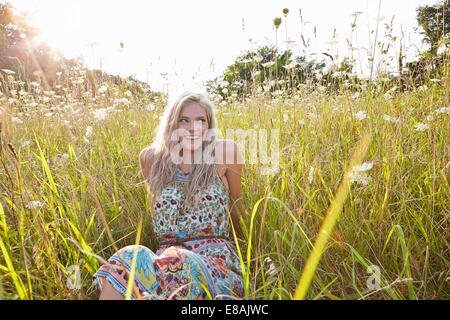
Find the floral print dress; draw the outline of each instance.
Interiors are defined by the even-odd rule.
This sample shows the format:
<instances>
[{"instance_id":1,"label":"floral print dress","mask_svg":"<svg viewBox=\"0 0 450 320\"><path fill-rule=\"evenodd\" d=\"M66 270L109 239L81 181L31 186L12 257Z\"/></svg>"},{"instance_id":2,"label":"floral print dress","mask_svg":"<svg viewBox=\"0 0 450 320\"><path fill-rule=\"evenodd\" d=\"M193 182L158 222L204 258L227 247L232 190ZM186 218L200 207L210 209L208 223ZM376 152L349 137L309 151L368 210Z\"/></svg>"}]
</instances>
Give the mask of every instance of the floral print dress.
<instances>
[{"instance_id":1,"label":"floral print dress","mask_svg":"<svg viewBox=\"0 0 450 320\"><path fill-rule=\"evenodd\" d=\"M133 245L122 248L107 260L93 276L93 280L98 290L102 291L102 285L106 279L119 293L125 296L127 288L129 274L135 251L137 255L134 281L134 288L131 298L135 299L140 296L146 299L223 299L242 298L244 294L244 286L241 267L234 245L225 238L230 230L228 205L229 201L227 189L216 172L213 182L205 189L201 199L195 207L186 211L182 209L185 198L183 184L189 179L178 169L173 183L169 184L154 201L154 209L155 217L153 221L154 230L159 242L163 243L155 253L148 248L140 245Z\"/></svg>"}]
</instances>

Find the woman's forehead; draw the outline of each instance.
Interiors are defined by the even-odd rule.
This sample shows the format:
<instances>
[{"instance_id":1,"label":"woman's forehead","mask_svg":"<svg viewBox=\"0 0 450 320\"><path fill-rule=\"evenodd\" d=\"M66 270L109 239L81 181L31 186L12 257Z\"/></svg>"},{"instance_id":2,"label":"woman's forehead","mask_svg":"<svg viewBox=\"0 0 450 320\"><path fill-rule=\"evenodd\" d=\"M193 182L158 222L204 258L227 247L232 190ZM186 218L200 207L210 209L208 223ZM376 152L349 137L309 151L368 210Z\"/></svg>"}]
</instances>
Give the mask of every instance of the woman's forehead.
<instances>
[{"instance_id":1,"label":"woman's forehead","mask_svg":"<svg viewBox=\"0 0 450 320\"><path fill-rule=\"evenodd\" d=\"M194 117L203 116L207 116L207 113L204 107L197 103L190 103L184 106L183 106L180 112L180 118L181 116Z\"/></svg>"}]
</instances>

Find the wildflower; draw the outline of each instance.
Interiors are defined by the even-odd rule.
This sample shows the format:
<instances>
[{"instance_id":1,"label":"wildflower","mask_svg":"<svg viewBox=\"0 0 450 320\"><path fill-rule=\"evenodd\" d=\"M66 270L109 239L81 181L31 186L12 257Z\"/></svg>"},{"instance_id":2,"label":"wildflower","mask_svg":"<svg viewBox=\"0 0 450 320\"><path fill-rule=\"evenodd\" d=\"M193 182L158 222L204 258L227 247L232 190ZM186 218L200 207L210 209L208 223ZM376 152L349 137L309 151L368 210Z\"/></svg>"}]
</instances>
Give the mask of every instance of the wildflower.
<instances>
[{"instance_id":1,"label":"wildflower","mask_svg":"<svg viewBox=\"0 0 450 320\"><path fill-rule=\"evenodd\" d=\"M61 158L65 160L69 158L69 155L66 153L65 153L61 155Z\"/></svg>"},{"instance_id":2,"label":"wildflower","mask_svg":"<svg viewBox=\"0 0 450 320\"><path fill-rule=\"evenodd\" d=\"M32 201L27 204L26 207L28 209L33 209L42 207L43 204L40 201L36 200L37 201Z\"/></svg>"},{"instance_id":3,"label":"wildflower","mask_svg":"<svg viewBox=\"0 0 450 320\"><path fill-rule=\"evenodd\" d=\"M58 77L62 75L62 72L56 72L56 74Z\"/></svg>"},{"instance_id":4,"label":"wildflower","mask_svg":"<svg viewBox=\"0 0 450 320\"><path fill-rule=\"evenodd\" d=\"M399 122L399 119L395 117L384 114L383 117L384 120L387 121L396 123Z\"/></svg>"},{"instance_id":5,"label":"wildflower","mask_svg":"<svg viewBox=\"0 0 450 320\"><path fill-rule=\"evenodd\" d=\"M434 120L434 117L432 115L428 115L426 118L427 121L430 122Z\"/></svg>"},{"instance_id":6,"label":"wildflower","mask_svg":"<svg viewBox=\"0 0 450 320\"><path fill-rule=\"evenodd\" d=\"M228 89L227 88L223 88L222 91L222 93L227 94L228 93Z\"/></svg>"},{"instance_id":7,"label":"wildflower","mask_svg":"<svg viewBox=\"0 0 450 320\"><path fill-rule=\"evenodd\" d=\"M428 87L425 85L423 85L419 87L418 90L420 91L424 91L428 90Z\"/></svg>"},{"instance_id":8,"label":"wildflower","mask_svg":"<svg viewBox=\"0 0 450 320\"><path fill-rule=\"evenodd\" d=\"M430 79L431 82L433 82L437 83L441 81L440 79Z\"/></svg>"},{"instance_id":9,"label":"wildflower","mask_svg":"<svg viewBox=\"0 0 450 320\"><path fill-rule=\"evenodd\" d=\"M283 115L283 120L284 122L288 122L289 118L289 115L285 113Z\"/></svg>"},{"instance_id":10,"label":"wildflower","mask_svg":"<svg viewBox=\"0 0 450 320\"><path fill-rule=\"evenodd\" d=\"M126 98L121 98L119 99L115 99L114 102L118 104L124 104L129 105L130 103L130 101Z\"/></svg>"},{"instance_id":11,"label":"wildflower","mask_svg":"<svg viewBox=\"0 0 450 320\"><path fill-rule=\"evenodd\" d=\"M40 84L34 81L30 83L30 85L37 88L38 87L40 87Z\"/></svg>"},{"instance_id":12,"label":"wildflower","mask_svg":"<svg viewBox=\"0 0 450 320\"><path fill-rule=\"evenodd\" d=\"M136 121L131 121L129 122L131 126L136 127L137 123L136 125Z\"/></svg>"},{"instance_id":13,"label":"wildflower","mask_svg":"<svg viewBox=\"0 0 450 320\"><path fill-rule=\"evenodd\" d=\"M434 112L438 114L443 113L450 114L450 107L444 107L440 108L434 111Z\"/></svg>"},{"instance_id":14,"label":"wildflower","mask_svg":"<svg viewBox=\"0 0 450 320\"><path fill-rule=\"evenodd\" d=\"M124 92L124 95L129 98L133 97L132 96L132 94L130 90L128 90Z\"/></svg>"},{"instance_id":15,"label":"wildflower","mask_svg":"<svg viewBox=\"0 0 450 320\"><path fill-rule=\"evenodd\" d=\"M93 111L94 118L98 121L104 120L107 116L107 109L105 108L100 108Z\"/></svg>"},{"instance_id":16,"label":"wildflower","mask_svg":"<svg viewBox=\"0 0 450 320\"><path fill-rule=\"evenodd\" d=\"M106 92L108 88L106 85L102 85L98 90L98 91L100 94Z\"/></svg>"},{"instance_id":17,"label":"wildflower","mask_svg":"<svg viewBox=\"0 0 450 320\"><path fill-rule=\"evenodd\" d=\"M351 183L355 182L358 184L366 185L373 179L365 172L373 168L373 162L366 162L362 164L354 166L347 175Z\"/></svg>"},{"instance_id":18,"label":"wildflower","mask_svg":"<svg viewBox=\"0 0 450 320\"><path fill-rule=\"evenodd\" d=\"M23 122L20 118L16 117L12 117L11 120L13 122L19 124L23 124Z\"/></svg>"},{"instance_id":19,"label":"wildflower","mask_svg":"<svg viewBox=\"0 0 450 320\"><path fill-rule=\"evenodd\" d=\"M367 112L363 110L361 110L357 113L354 113L353 116L359 120L362 120L368 118Z\"/></svg>"},{"instance_id":20,"label":"wildflower","mask_svg":"<svg viewBox=\"0 0 450 320\"><path fill-rule=\"evenodd\" d=\"M426 124L420 122L415 125L415 130L418 131L424 131L428 129L429 129L429 125L427 124Z\"/></svg>"},{"instance_id":21,"label":"wildflower","mask_svg":"<svg viewBox=\"0 0 450 320\"><path fill-rule=\"evenodd\" d=\"M298 122L299 125L304 125L306 123L303 119L299 119Z\"/></svg>"}]
</instances>

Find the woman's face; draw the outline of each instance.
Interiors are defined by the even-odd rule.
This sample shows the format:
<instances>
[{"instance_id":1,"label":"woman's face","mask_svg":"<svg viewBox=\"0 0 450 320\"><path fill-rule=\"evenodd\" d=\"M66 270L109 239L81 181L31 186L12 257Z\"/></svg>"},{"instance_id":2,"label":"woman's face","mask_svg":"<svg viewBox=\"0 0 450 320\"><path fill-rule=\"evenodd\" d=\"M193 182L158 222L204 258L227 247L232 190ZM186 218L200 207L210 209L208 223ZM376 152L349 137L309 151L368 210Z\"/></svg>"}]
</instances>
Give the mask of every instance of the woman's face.
<instances>
[{"instance_id":1,"label":"woman's face","mask_svg":"<svg viewBox=\"0 0 450 320\"><path fill-rule=\"evenodd\" d=\"M192 151L196 150L201 147L205 135L209 127L206 110L198 103L191 103L182 107L179 117L178 122L178 127L176 128L180 130L180 142L183 149L187 151Z\"/></svg>"}]
</instances>

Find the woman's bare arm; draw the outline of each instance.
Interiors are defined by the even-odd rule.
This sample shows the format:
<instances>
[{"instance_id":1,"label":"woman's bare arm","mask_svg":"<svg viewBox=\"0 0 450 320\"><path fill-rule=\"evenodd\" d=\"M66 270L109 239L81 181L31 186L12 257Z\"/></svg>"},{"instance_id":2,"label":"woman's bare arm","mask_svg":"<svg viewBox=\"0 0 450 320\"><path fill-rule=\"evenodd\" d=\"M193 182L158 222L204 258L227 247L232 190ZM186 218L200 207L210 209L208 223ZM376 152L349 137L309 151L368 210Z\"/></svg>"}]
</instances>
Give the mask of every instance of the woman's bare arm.
<instances>
[{"instance_id":1,"label":"woman's bare arm","mask_svg":"<svg viewBox=\"0 0 450 320\"><path fill-rule=\"evenodd\" d=\"M226 152L225 159L233 159L232 163L225 163L226 169L225 175L228 182L230 192L231 208L231 218L234 229L238 238L243 239L242 231L240 225L240 217L244 215L244 209L241 200L241 191L242 183L241 179L242 173L242 162L243 164L242 156L237 145L234 141L226 140ZM230 154L234 156L230 158Z\"/></svg>"}]
</instances>

